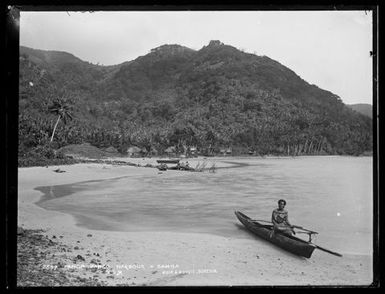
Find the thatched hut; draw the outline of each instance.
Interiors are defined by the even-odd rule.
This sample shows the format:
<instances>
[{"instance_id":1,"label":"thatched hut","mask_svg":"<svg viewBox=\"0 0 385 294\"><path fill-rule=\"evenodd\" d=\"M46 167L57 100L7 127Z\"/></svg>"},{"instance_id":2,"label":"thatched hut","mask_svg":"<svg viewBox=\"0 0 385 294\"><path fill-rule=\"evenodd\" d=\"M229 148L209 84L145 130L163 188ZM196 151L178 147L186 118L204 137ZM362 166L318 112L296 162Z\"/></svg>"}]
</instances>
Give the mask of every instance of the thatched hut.
<instances>
[{"instance_id":1,"label":"thatched hut","mask_svg":"<svg viewBox=\"0 0 385 294\"><path fill-rule=\"evenodd\" d=\"M195 146L190 146L188 151L189 151L188 153L193 156L197 155L198 153L197 147Z\"/></svg>"},{"instance_id":2,"label":"thatched hut","mask_svg":"<svg viewBox=\"0 0 385 294\"><path fill-rule=\"evenodd\" d=\"M115 147L111 146L107 148L106 147L105 151L111 153L118 153L118 151Z\"/></svg>"},{"instance_id":3,"label":"thatched hut","mask_svg":"<svg viewBox=\"0 0 385 294\"><path fill-rule=\"evenodd\" d=\"M142 153L142 149L136 146L132 146L128 148L127 151L128 156L133 157L137 157L141 155Z\"/></svg>"},{"instance_id":4,"label":"thatched hut","mask_svg":"<svg viewBox=\"0 0 385 294\"><path fill-rule=\"evenodd\" d=\"M175 146L171 146L167 148L167 150L166 148L164 152L169 156L175 156L176 154L176 148Z\"/></svg>"},{"instance_id":5,"label":"thatched hut","mask_svg":"<svg viewBox=\"0 0 385 294\"><path fill-rule=\"evenodd\" d=\"M151 149L149 153L151 156L157 156L159 152L158 151L156 148L152 147L151 148Z\"/></svg>"}]
</instances>

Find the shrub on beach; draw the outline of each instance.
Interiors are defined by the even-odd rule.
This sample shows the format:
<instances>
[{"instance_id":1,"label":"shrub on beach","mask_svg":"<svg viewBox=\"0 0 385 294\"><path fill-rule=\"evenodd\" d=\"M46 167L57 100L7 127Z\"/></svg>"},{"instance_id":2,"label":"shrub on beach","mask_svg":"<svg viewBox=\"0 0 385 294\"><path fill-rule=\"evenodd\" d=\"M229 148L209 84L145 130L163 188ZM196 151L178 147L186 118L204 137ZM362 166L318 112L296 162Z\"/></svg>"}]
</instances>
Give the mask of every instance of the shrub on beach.
<instances>
[{"instance_id":1,"label":"shrub on beach","mask_svg":"<svg viewBox=\"0 0 385 294\"><path fill-rule=\"evenodd\" d=\"M68 145L59 149L59 153L60 152L64 155L69 155L77 157L82 157L86 158L99 159L104 157L111 156L111 153L108 153L88 143L84 143L82 144L78 144Z\"/></svg>"},{"instance_id":2,"label":"shrub on beach","mask_svg":"<svg viewBox=\"0 0 385 294\"><path fill-rule=\"evenodd\" d=\"M57 151L49 145L40 145L28 150L24 150L24 152L19 152L18 161L18 167L41 166L53 165L66 164L72 164L77 162L73 159L66 157L63 152Z\"/></svg>"},{"instance_id":3,"label":"shrub on beach","mask_svg":"<svg viewBox=\"0 0 385 294\"><path fill-rule=\"evenodd\" d=\"M19 148L18 165L19 167L38 166L56 165L65 164L73 164L81 161L81 158L86 159L100 159L113 156L111 155L120 155L117 152L113 153L104 151L88 143L78 144L70 145L63 147L58 150L54 148L52 144L39 145L35 147L29 149L25 148ZM112 148L109 149L111 152Z\"/></svg>"},{"instance_id":4,"label":"shrub on beach","mask_svg":"<svg viewBox=\"0 0 385 294\"><path fill-rule=\"evenodd\" d=\"M38 146L34 148L34 152L41 155L42 156L48 159L54 159L56 157L56 153L54 149L48 145L44 145L42 146Z\"/></svg>"}]
</instances>

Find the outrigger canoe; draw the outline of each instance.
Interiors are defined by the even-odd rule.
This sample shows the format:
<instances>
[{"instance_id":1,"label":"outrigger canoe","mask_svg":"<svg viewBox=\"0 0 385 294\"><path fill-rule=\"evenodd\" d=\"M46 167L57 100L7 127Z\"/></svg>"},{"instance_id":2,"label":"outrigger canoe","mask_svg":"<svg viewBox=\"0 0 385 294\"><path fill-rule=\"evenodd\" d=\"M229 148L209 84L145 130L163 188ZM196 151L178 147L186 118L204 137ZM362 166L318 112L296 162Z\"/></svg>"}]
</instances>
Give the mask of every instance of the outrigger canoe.
<instances>
[{"instance_id":1,"label":"outrigger canoe","mask_svg":"<svg viewBox=\"0 0 385 294\"><path fill-rule=\"evenodd\" d=\"M301 239L294 236L285 235L280 233L276 233L272 234L273 226L271 225L265 225L251 219L247 216L239 211L235 211L235 214L241 223L250 231L256 235L294 254L308 258L310 258L313 252L317 247L317 245L311 243Z\"/></svg>"},{"instance_id":2,"label":"outrigger canoe","mask_svg":"<svg viewBox=\"0 0 385 294\"><path fill-rule=\"evenodd\" d=\"M168 168L166 164L162 164L158 166L157 165L158 170L163 171L167 171Z\"/></svg>"},{"instance_id":3,"label":"outrigger canoe","mask_svg":"<svg viewBox=\"0 0 385 294\"><path fill-rule=\"evenodd\" d=\"M180 159L160 159L162 160L157 160L157 163L162 164L162 163L167 164L175 164L179 163Z\"/></svg>"},{"instance_id":4,"label":"outrigger canoe","mask_svg":"<svg viewBox=\"0 0 385 294\"><path fill-rule=\"evenodd\" d=\"M178 166L174 166L167 168L170 170L175 170L190 171L195 171L195 169L191 167L182 165Z\"/></svg>"}]
</instances>

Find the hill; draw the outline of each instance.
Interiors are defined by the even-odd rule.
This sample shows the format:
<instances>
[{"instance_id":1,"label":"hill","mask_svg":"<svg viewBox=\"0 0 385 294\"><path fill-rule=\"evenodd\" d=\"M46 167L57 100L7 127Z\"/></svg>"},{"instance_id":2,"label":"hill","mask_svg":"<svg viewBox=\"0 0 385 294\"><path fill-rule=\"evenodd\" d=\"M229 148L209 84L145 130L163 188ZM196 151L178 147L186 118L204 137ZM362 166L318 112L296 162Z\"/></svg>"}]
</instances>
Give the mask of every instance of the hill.
<instances>
[{"instance_id":1,"label":"hill","mask_svg":"<svg viewBox=\"0 0 385 294\"><path fill-rule=\"evenodd\" d=\"M348 105L349 107L355 111L364 115L368 117L372 118L372 114L373 108L372 110L372 105L368 104L363 104L364 103L360 104L352 104Z\"/></svg>"},{"instance_id":2,"label":"hill","mask_svg":"<svg viewBox=\"0 0 385 294\"><path fill-rule=\"evenodd\" d=\"M113 66L93 65L65 52L45 51L20 47L20 114L19 118L20 132L20 153L47 142L53 131L57 117L46 110L56 99L65 97L71 106L74 119L66 124L62 122L58 124L53 145L57 148L71 144L89 143L100 148L112 146L123 152L130 146L134 145L161 153L170 146L175 146L178 152L184 152L191 146L195 146L204 154L212 154L224 147L231 147L234 154L248 153L293 155L308 154L359 154L372 148L372 121L346 106L337 95L306 82L293 71L268 57L245 53L232 46L226 45L218 41L212 41L198 51L174 44L168 44L152 49L149 53L134 60Z\"/></svg>"}]
</instances>

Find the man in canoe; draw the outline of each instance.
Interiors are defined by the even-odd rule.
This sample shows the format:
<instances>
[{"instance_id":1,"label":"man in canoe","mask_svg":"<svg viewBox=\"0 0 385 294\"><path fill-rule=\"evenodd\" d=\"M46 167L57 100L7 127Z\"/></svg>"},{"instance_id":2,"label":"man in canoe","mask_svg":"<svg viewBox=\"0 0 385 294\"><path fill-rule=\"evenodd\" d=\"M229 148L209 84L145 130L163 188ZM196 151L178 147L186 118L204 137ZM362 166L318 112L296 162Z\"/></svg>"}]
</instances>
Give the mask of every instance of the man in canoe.
<instances>
[{"instance_id":1,"label":"man in canoe","mask_svg":"<svg viewBox=\"0 0 385 294\"><path fill-rule=\"evenodd\" d=\"M286 201L282 199L281 198L278 202L278 208L273 210L272 214L273 232L279 232L284 234L291 235L295 234L293 227L290 223L288 219L288 211L284 209L286 205Z\"/></svg>"}]
</instances>

